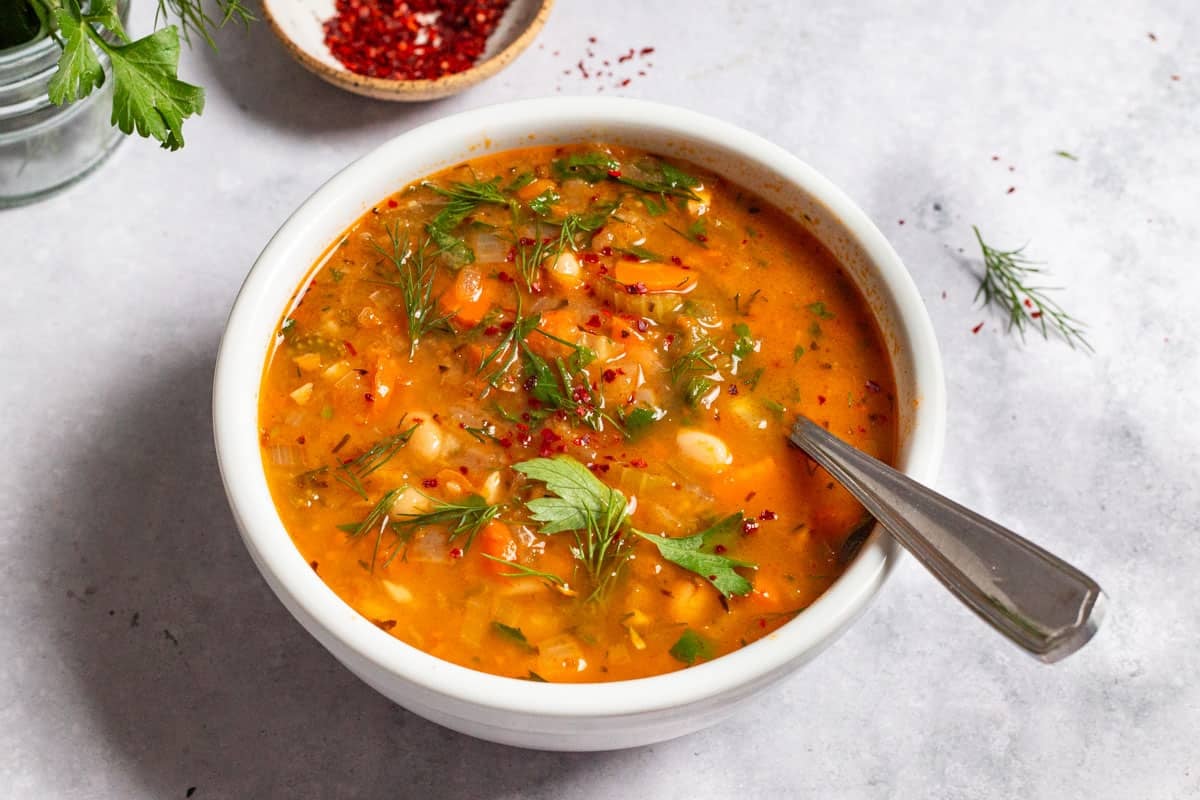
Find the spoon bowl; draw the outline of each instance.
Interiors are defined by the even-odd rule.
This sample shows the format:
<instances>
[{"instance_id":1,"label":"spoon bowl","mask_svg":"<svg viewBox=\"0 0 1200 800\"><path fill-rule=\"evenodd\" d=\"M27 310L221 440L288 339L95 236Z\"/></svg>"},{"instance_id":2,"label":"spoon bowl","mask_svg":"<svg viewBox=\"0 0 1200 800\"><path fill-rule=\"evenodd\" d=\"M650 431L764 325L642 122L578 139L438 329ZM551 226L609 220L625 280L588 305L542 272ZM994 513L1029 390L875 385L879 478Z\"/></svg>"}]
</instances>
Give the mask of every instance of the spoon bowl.
<instances>
[{"instance_id":1,"label":"spoon bowl","mask_svg":"<svg viewBox=\"0 0 1200 800\"><path fill-rule=\"evenodd\" d=\"M318 77L344 90L376 99L399 102L417 102L447 97L468 89L498 73L524 51L540 31L549 15L554 0L512 0L488 42L485 52L474 66L467 70L435 79L417 80L395 80L366 76L350 71L337 59L325 44L324 23L336 15L335 0L263 0L263 11L272 30L295 60Z\"/></svg>"}]
</instances>

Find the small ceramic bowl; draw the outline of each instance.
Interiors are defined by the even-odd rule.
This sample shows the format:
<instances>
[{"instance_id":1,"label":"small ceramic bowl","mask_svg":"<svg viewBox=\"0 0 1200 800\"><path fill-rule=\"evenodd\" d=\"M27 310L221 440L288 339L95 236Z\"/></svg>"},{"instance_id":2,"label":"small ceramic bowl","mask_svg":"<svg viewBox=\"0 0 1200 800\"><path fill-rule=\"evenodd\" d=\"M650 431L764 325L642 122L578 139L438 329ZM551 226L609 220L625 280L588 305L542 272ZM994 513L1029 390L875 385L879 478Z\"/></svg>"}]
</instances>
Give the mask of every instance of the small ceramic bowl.
<instances>
[{"instance_id":1,"label":"small ceramic bowl","mask_svg":"<svg viewBox=\"0 0 1200 800\"><path fill-rule=\"evenodd\" d=\"M554 0L513 0L489 40L485 52L476 65L466 71L431 80L393 80L370 77L351 72L333 55L325 44L324 22L335 16L335 0L263 0L263 10L271 28L295 59L307 69L326 81L345 90L377 99L402 102L426 101L456 94L496 74L514 60L532 41L544 25Z\"/></svg>"},{"instance_id":2,"label":"small ceramic bowl","mask_svg":"<svg viewBox=\"0 0 1200 800\"><path fill-rule=\"evenodd\" d=\"M788 152L739 128L683 109L627 99L559 98L504 104L452 116L404 133L345 169L312 195L272 238L253 267L234 305L218 356L214 390L214 427L219 463L233 512L249 551L271 587L301 624L357 676L408 710L466 734L513 745L558 750L604 750L639 745L675 737L715 723L733 712L739 702L772 685L821 652L864 611L900 557L899 545L877 528L845 572L815 603L775 633L730 654L684 670L637 680L588 684L537 683L483 673L440 660L387 634L355 611L322 582L294 546L275 509L264 474L258 436L258 393L263 370L282 313L326 248L375 203L413 181L468 158L507 148L600 141L636 147L689 160L755 190L806 227L832 251L866 298L880 325L895 371L900 429L899 468L920 481L932 483L941 457L946 407L940 358L929 317L909 274L876 226L839 189Z\"/></svg>"}]
</instances>

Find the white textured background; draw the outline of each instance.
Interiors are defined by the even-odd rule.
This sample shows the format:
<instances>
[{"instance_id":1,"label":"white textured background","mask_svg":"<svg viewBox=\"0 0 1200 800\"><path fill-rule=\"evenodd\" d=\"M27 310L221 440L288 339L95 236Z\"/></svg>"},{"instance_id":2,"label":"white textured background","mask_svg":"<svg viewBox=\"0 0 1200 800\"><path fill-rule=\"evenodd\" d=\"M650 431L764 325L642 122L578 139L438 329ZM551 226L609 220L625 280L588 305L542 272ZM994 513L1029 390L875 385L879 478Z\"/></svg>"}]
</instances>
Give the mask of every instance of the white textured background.
<instances>
[{"instance_id":1,"label":"white textured background","mask_svg":"<svg viewBox=\"0 0 1200 800\"><path fill-rule=\"evenodd\" d=\"M496 79L456 99L410 108L363 100L327 87L292 64L264 26L220 36L221 51L185 54L184 77L209 88L206 114L186 125L187 149L172 156L143 141L126 143L96 176L40 205L0 213L0 447L0 795L17 798L185 798L337 798L837 797L842 798L1200 798L1200 492L1196 486L1200 417L1196 307L1200 292L1200 9L1194 0L1136 2L608 2L561 0L538 43ZM1057 667L1042 667L981 626L909 559L863 621L815 663L717 729L643 750L587 755L533 754L471 740L417 719L358 683L295 624L263 584L239 542L220 487L210 437L210 377L223 320L249 264L290 210L349 160L417 124L467 107L558 92L606 92L675 102L737 123L788 147L840 185L881 225L911 269L936 325L947 368L951 412L941 490L1027 533L1097 576L1112 598L1110 618L1094 643ZM1066 308L1089 324L1096 355L1003 334L997 315L973 307L972 222L999 246L1023 244L1051 269ZM562 73L585 53L595 35L593 66L632 47L655 46L651 67L626 88ZM152 3L135 0L144 32Z\"/></svg>"}]
</instances>

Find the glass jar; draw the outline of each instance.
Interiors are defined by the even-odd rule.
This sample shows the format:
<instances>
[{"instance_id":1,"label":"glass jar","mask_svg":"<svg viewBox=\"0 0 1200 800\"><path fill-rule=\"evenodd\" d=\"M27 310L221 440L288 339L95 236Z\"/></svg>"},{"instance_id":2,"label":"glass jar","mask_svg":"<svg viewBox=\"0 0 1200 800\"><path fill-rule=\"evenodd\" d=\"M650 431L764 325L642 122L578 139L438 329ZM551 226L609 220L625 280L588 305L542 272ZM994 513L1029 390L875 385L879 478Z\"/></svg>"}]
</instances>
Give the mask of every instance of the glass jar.
<instances>
[{"instance_id":1,"label":"glass jar","mask_svg":"<svg viewBox=\"0 0 1200 800\"><path fill-rule=\"evenodd\" d=\"M113 81L110 61L106 55L97 51L106 78L103 85L78 101L60 106L51 103L48 96L48 84L55 74L61 47L49 36L26 44L0 51L0 208L29 202L74 182L101 163L124 136L111 123ZM128 7L127 2L122 9L122 19Z\"/></svg>"}]
</instances>

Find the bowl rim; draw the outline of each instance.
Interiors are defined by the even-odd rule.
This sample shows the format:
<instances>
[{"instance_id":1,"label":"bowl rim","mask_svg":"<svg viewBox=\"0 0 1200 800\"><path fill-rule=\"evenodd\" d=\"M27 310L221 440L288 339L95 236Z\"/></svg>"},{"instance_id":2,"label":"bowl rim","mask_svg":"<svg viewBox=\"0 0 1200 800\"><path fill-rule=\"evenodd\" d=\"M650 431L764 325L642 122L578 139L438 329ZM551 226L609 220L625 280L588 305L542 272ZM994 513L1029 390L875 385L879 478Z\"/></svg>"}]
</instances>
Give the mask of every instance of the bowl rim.
<instances>
[{"instance_id":1,"label":"bowl rim","mask_svg":"<svg viewBox=\"0 0 1200 800\"><path fill-rule=\"evenodd\" d=\"M619 124L729 152L765 168L823 204L856 242L895 306L895 336L909 347L918 402L899 469L927 484L935 480L944 442L945 390L941 359L931 322L912 277L878 228L840 189L790 152L733 124L675 106L625 98L553 97L497 104L438 119L397 136L343 169L306 199L271 238L249 272L234 302L217 356L213 393L214 436L220 470L229 502L245 544L272 589L309 632L344 661L365 662L426 692L497 711L547 717L610 717L642 714L686 705L752 688L768 681L836 637L867 606L897 564L902 548L877 526L852 563L815 602L772 635L712 661L662 675L608 683L544 684L477 671L434 657L382 631L339 598L308 565L285 531L269 494L258 445L258 392L269 342L242 344L267 313L276 323L284 309L265 305L261 296L276 269L295 276L294 287L302 286L317 256L308 256L299 267L291 254L307 228L336 206L367 207L381 198L361 196L379 170L403 172L402 164L441 153L458 154L485 137L481 132L506 125L539 132L547 128Z\"/></svg>"},{"instance_id":2,"label":"bowl rim","mask_svg":"<svg viewBox=\"0 0 1200 800\"><path fill-rule=\"evenodd\" d=\"M389 79L363 75L352 71L342 65L334 66L319 59L293 39L272 11L272 2L287 2L287 0L264 0L261 5L269 27L291 56L309 71L331 84L348 91L377 99L410 99L415 101L432 100L452 95L465 90L495 75L526 50L543 28L554 5L554 0L538 0L539 6L528 25L503 48L485 59L477 62L466 70L432 79Z\"/></svg>"}]
</instances>

